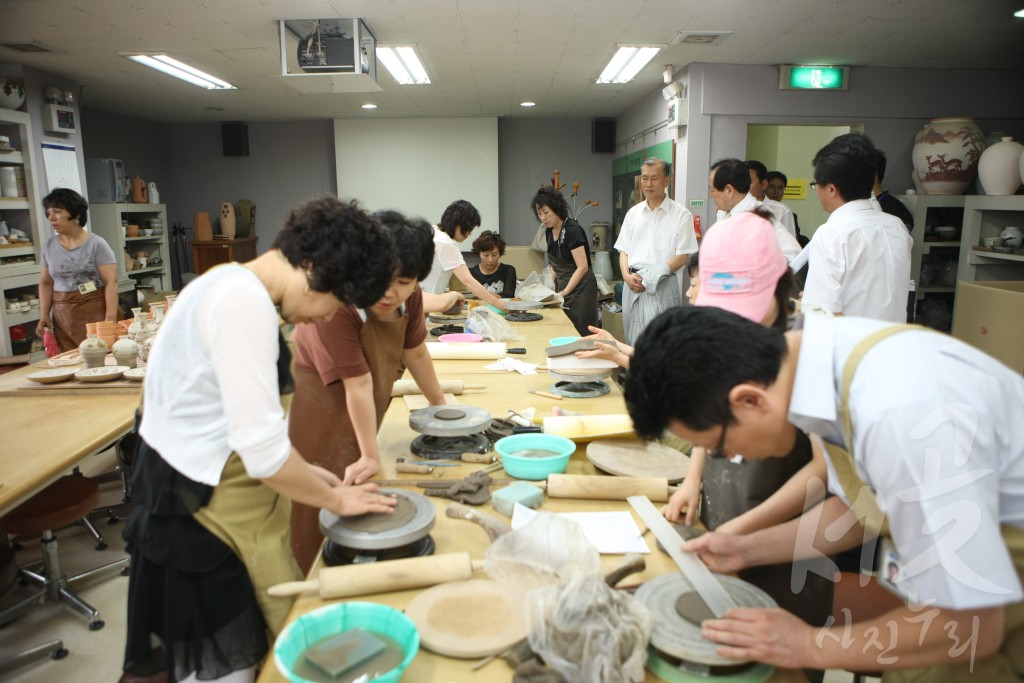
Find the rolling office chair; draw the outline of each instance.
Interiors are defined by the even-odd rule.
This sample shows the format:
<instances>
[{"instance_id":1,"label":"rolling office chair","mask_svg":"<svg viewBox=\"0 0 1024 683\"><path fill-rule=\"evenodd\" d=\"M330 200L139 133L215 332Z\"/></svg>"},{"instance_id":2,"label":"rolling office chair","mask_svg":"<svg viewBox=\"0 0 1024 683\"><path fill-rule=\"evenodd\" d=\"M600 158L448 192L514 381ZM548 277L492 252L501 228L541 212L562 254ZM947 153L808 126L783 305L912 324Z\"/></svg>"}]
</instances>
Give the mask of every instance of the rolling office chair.
<instances>
[{"instance_id":1,"label":"rolling office chair","mask_svg":"<svg viewBox=\"0 0 1024 683\"><path fill-rule=\"evenodd\" d=\"M61 659L69 653L61 640L56 639L29 648L15 654L8 654L0 657L0 678L28 664L48 657L54 659ZM5 592L13 587L18 575L14 552L6 540L6 534L0 531L0 592Z\"/></svg>"},{"instance_id":2,"label":"rolling office chair","mask_svg":"<svg viewBox=\"0 0 1024 683\"><path fill-rule=\"evenodd\" d=\"M92 479L79 475L66 475L38 493L4 517L3 523L8 533L19 535L41 534L43 558L18 568L17 575L22 581L36 584L40 589L0 613L0 626L21 616L36 604L48 602L62 602L87 618L90 630L98 630L104 627L99 611L79 597L73 590L84 584L119 573L126 577L129 572L129 558L125 557L97 568L68 577L61 568L58 544L54 530L70 525L83 518L96 507L99 496L99 485Z\"/></svg>"}]
</instances>

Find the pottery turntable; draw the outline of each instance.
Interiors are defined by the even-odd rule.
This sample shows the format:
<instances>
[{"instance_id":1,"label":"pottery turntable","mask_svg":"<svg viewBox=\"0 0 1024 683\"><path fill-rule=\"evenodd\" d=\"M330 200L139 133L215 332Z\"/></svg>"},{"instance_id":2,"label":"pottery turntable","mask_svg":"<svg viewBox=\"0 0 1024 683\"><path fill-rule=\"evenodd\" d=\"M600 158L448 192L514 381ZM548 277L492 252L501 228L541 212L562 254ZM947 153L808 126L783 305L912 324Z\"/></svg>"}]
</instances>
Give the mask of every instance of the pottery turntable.
<instances>
[{"instance_id":1,"label":"pottery turntable","mask_svg":"<svg viewBox=\"0 0 1024 683\"><path fill-rule=\"evenodd\" d=\"M532 322L542 320L544 316L539 313L530 312L531 310L542 308L545 304L535 301L509 301L506 305L508 312L504 318L509 322Z\"/></svg>"},{"instance_id":2,"label":"pottery turntable","mask_svg":"<svg viewBox=\"0 0 1024 683\"><path fill-rule=\"evenodd\" d=\"M572 398L594 398L610 393L610 387L604 380L610 377L618 366L615 362L600 358L576 358L576 351L588 351L596 348L594 342L588 339L578 339L572 342L549 347L544 351L548 358L548 374L557 381L551 386L550 391L560 396Z\"/></svg>"},{"instance_id":3,"label":"pottery turntable","mask_svg":"<svg viewBox=\"0 0 1024 683\"><path fill-rule=\"evenodd\" d=\"M429 332L431 336L437 337L448 334L460 334L465 331L463 326L452 324L444 324L431 328Z\"/></svg>"},{"instance_id":4,"label":"pottery turntable","mask_svg":"<svg viewBox=\"0 0 1024 683\"><path fill-rule=\"evenodd\" d=\"M492 428L492 418L488 411L478 408L462 405L448 405L444 406L431 406L411 412L409 418L410 428L419 433L409 446L412 453L422 458L459 460L463 453L489 453L492 449L492 443L486 432Z\"/></svg>"},{"instance_id":5,"label":"pottery turntable","mask_svg":"<svg viewBox=\"0 0 1024 683\"><path fill-rule=\"evenodd\" d=\"M605 395L610 392L610 386L604 380L611 376L612 370L597 373L575 374L553 371L549 368L549 375L557 381L549 388L551 392L564 397L573 398L593 398Z\"/></svg>"},{"instance_id":6,"label":"pottery turntable","mask_svg":"<svg viewBox=\"0 0 1024 683\"><path fill-rule=\"evenodd\" d=\"M434 505L422 494L396 489L382 489L381 493L397 496L397 505L392 513L372 513L354 517L341 518L325 509L321 509L319 517L320 528L327 540L322 553L324 562L330 566L364 563L430 555L435 553L435 542L429 534L435 523L436 514Z\"/></svg>"}]
</instances>

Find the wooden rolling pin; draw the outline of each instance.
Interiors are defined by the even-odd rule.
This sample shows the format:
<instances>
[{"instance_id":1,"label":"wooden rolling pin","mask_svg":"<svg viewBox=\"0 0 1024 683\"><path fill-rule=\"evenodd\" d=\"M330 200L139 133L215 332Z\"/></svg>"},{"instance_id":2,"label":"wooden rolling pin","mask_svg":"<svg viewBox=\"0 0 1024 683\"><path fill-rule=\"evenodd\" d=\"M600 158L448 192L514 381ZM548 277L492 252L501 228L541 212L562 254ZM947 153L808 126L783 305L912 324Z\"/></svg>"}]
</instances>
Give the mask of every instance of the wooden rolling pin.
<instances>
[{"instance_id":1,"label":"wooden rolling pin","mask_svg":"<svg viewBox=\"0 0 1024 683\"><path fill-rule=\"evenodd\" d=\"M586 441L601 438L608 438L620 436L635 436L632 421L627 413L607 415L560 416L548 416L543 419L543 433L562 436L577 441Z\"/></svg>"},{"instance_id":2,"label":"wooden rolling pin","mask_svg":"<svg viewBox=\"0 0 1024 683\"><path fill-rule=\"evenodd\" d=\"M482 569L484 565L482 560L473 561L467 552L460 552L428 556L322 568L317 579L277 584L268 588L268 594L277 597L297 595L306 592L318 591L321 599L336 599L425 587L443 583L471 579L475 569Z\"/></svg>"},{"instance_id":3,"label":"wooden rolling pin","mask_svg":"<svg viewBox=\"0 0 1024 683\"><path fill-rule=\"evenodd\" d=\"M614 477L587 475L550 474L547 479L547 493L550 497L561 498L611 500L624 500L633 495L644 495L653 501L665 502L669 497L668 479L652 477Z\"/></svg>"},{"instance_id":4,"label":"wooden rolling pin","mask_svg":"<svg viewBox=\"0 0 1024 683\"><path fill-rule=\"evenodd\" d=\"M463 380L440 380L439 382L443 392L457 395L462 394L467 390L481 390L486 388L486 385L480 384L465 384ZM397 380L393 386L391 394L392 397L398 397L410 395L421 395L422 391L414 380Z\"/></svg>"}]
</instances>

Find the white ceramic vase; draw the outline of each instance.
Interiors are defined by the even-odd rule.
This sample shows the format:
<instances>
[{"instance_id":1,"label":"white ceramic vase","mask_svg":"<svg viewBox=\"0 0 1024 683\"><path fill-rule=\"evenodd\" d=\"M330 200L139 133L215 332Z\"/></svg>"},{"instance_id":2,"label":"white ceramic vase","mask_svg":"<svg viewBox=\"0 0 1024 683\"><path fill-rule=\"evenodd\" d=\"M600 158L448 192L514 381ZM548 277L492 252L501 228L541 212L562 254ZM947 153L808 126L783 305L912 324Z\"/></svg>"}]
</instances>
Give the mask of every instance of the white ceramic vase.
<instances>
[{"instance_id":1,"label":"white ceramic vase","mask_svg":"<svg viewBox=\"0 0 1024 683\"><path fill-rule=\"evenodd\" d=\"M923 126L916 136L912 154L915 175L920 181L922 187L927 194L951 195L962 194L976 176L978 161L985 147L984 137L979 127L969 118L937 118Z\"/></svg>"},{"instance_id":2,"label":"white ceramic vase","mask_svg":"<svg viewBox=\"0 0 1024 683\"><path fill-rule=\"evenodd\" d=\"M1013 195L1021 185L1022 179L1020 170L1021 156L1024 151L1024 146L1014 141L1007 135L999 142L987 148L981 156L978 165L978 177L987 195Z\"/></svg>"},{"instance_id":3,"label":"white ceramic vase","mask_svg":"<svg viewBox=\"0 0 1024 683\"><path fill-rule=\"evenodd\" d=\"M115 359L118 365L133 368L137 367L137 360L139 349L138 344L126 335L122 335L113 345L112 350Z\"/></svg>"},{"instance_id":4,"label":"white ceramic vase","mask_svg":"<svg viewBox=\"0 0 1024 683\"><path fill-rule=\"evenodd\" d=\"M25 93L23 85L19 82L4 76L0 76L0 107L10 109L17 109L21 107L25 100Z\"/></svg>"},{"instance_id":5,"label":"white ceramic vase","mask_svg":"<svg viewBox=\"0 0 1024 683\"><path fill-rule=\"evenodd\" d=\"M223 236L230 239L234 238L236 234L236 218L232 202L223 202L220 207L220 231Z\"/></svg>"},{"instance_id":6,"label":"white ceramic vase","mask_svg":"<svg viewBox=\"0 0 1024 683\"><path fill-rule=\"evenodd\" d=\"M79 346L79 352L87 368L94 368L104 366L108 347L106 343L94 333L90 333L85 340L83 340Z\"/></svg>"}]
</instances>

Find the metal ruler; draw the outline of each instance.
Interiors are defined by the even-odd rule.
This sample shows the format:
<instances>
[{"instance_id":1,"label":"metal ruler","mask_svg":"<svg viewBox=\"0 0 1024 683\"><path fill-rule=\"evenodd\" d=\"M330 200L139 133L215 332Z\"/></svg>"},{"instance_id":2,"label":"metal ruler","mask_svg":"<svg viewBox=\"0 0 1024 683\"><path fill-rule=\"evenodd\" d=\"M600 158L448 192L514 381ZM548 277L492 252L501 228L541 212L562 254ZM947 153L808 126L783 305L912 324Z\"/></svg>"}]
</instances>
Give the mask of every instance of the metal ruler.
<instances>
[{"instance_id":1,"label":"metal ruler","mask_svg":"<svg viewBox=\"0 0 1024 683\"><path fill-rule=\"evenodd\" d=\"M696 554L683 552L680 547L682 539L646 496L632 496L626 499L678 566L687 579L712 613L721 618L726 611L737 606L732 598Z\"/></svg>"}]
</instances>

